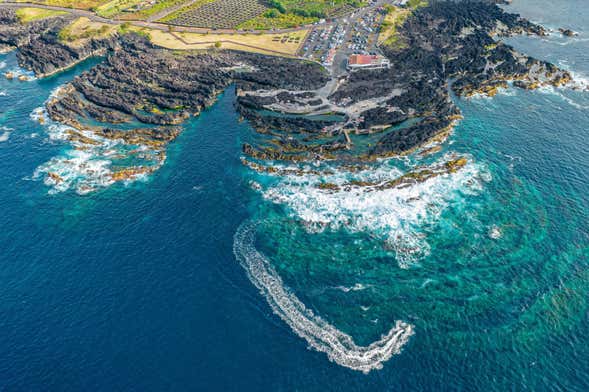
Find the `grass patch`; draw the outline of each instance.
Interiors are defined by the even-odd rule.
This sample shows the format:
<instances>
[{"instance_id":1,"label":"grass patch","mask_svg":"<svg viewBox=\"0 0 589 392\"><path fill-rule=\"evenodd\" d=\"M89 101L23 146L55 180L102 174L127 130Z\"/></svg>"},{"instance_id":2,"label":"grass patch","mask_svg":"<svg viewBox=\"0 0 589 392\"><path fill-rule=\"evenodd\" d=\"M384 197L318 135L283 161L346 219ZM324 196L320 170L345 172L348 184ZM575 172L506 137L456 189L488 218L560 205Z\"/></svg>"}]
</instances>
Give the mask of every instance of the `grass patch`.
<instances>
[{"instance_id":1,"label":"grass patch","mask_svg":"<svg viewBox=\"0 0 589 392\"><path fill-rule=\"evenodd\" d=\"M421 7L425 7L428 5L428 1L426 0L409 0L406 5L406 7L411 9L414 10Z\"/></svg>"},{"instance_id":2,"label":"grass patch","mask_svg":"<svg viewBox=\"0 0 589 392\"><path fill-rule=\"evenodd\" d=\"M409 0L405 7L400 7L387 4L385 6L386 14L383 22L381 26L378 38L378 44L397 49L405 48L407 45L398 32L398 28L403 25L409 16L418 8L427 6L428 2L425 0Z\"/></svg>"},{"instance_id":3,"label":"grass patch","mask_svg":"<svg viewBox=\"0 0 589 392\"><path fill-rule=\"evenodd\" d=\"M92 21L85 17L81 17L60 31L58 36L61 41L69 44L72 46L76 46L84 44L88 40L94 38L106 38L118 31L118 27L106 24Z\"/></svg>"},{"instance_id":4,"label":"grass patch","mask_svg":"<svg viewBox=\"0 0 589 392\"><path fill-rule=\"evenodd\" d=\"M238 28L245 29L254 29L259 30L275 28L290 28L302 25L314 23L321 19L339 16L365 5L364 0L334 0L330 1L322 0L268 0L267 3L271 8L262 14L239 25Z\"/></svg>"},{"instance_id":5,"label":"grass patch","mask_svg":"<svg viewBox=\"0 0 589 392\"><path fill-rule=\"evenodd\" d=\"M401 39L397 31L398 27L402 25L411 13L411 9L387 5L386 8L387 13L381 26L381 30L378 39L379 44L381 44L394 47L399 45Z\"/></svg>"},{"instance_id":6,"label":"grass patch","mask_svg":"<svg viewBox=\"0 0 589 392\"><path fill-rule=\"evenodd\" d=\"M272 9L253 19L251 19L237 26L238 29L249 30L265 30L275 28L291 28L316 22L319 18L301 16L293 14L283 14Z\"/></svg>"},{"instance_id":7,"label":"grass patch","mask_svg":"<svg viewBox=\"0 0 589 392\"><path fill-rule=\"evenodd\" d=\"M67 12L61 11L48 10L39 8L31 8L27 7L25 8L21 8L16 11L16 14L20 22L24 24L34 21L49 18L60 16L69 14Z\"/></svg>"},{"instance_id":8,"label":"grass patch","mask_svg":"<svg viewBox=\"0 0 589 392\"><path fill-rule=\"evenodd\" d=\"M125 20L145 20L152 16L164 11L169 8L175 7L183 4L188 2L190 0L161 0L150 6L140 9L133 12L129 12L130 10L119 15L119 18Z\"/></svg>"},{"instance_id":9,"label":"grass patch","mask_svg":"<svg viewBox=\"0 0 589 392\"><path fill-rule=\"evenodd\" d=\"M65 8L69 8L84 9L89 10L96 7L108 2L108 0L15 0L15 2L20 3L30 3L51 6L61 7Z\"/></svg>"},{"instance_id":10,"label":"grass patch","mask_svg":"<svg viewBox=\"0 0 589 392\"><path fill-rule=\"evenodd\" d=\"M129 8L133 7L143 2L143 0L113 0L99 6L93 8L93 11L98 15L105 18L110 18Z\"/></svg>"}]
</instances>

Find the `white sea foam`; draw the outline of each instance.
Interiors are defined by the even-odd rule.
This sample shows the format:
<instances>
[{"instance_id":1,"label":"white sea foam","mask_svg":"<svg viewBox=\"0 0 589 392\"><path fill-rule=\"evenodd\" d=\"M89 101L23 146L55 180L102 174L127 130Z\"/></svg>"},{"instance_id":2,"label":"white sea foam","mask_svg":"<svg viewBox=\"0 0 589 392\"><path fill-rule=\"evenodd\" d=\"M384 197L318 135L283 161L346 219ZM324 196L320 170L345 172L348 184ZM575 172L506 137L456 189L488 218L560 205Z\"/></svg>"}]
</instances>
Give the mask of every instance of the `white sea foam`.
<instances>
[{"instance_id":1,"label":"white sea foam","mask_svg":"<svg viewBox=\"0 0 589 392\"><path fill-rule=\"evenodd\" d=\"M299 336L306 340L311 348L326 353L330 360L342 366L367 373L372 370L382 368L383 364L400 351L414 333L414 326L398 320L386 335L366 346L357 346L352 337L333 326L305 306L285 285L267 258L255 248L255 223L243 223L235 234L233 248L235 256L247 272L248 276L252 282L260 291L276 314Z\"/></svg>"},{"instance_id":2,"label":"white sea foam","mask_svg":"<svg viewBox=\"0 0 589 392\"><path fill-rule=\"evenodd\" d=\"M576 44L589 41L589 38L585 38L577 36L573 37L567 37L566 40L565 40L561 42L556 42L558 45L563 46L567 46L572 44Z\"/></svg>"},{"instance_id":3,"label":"white sea foam","mask_svg":"<svg viewBox=\"0 0 589 392\"><path fill-rule=\"evenodd\" d=\"M568 70L571 75L572 81L566 86L573 89L580 90L588 91L589 89L589 78L586 76L580 73L573 71Z\"/></svg>"},{"instance_id":4,"label":"white sea foam","mask_svg":"<svg viewBox=\"0 0 589 392\"><path fill-rule=\"evenodd\" d=\"M495 96L515 96L517 91L513 88L513 84L510 82L508 82L508 87L499 87L497 88ZM494 97L487 94L476 92L466 98L466 99L475 101L482 100L490 100L494 98Z\"/></svg>"},{"instance_id":5,"label":"white sea foam","mask_svg":"<svg viewBox=\"0 0 589 392\"><path fill-rule=\"evenodd\" d=\"M24 77L25 78L21 81L32 81L37 80L37 78L34 73L34 72L30 71L20 68L15 68L13 69L8 71L8 73L12 74L15 79L22 77Z\"/></svg>"},{"instance_id":6,"label":"white sea foam","mask_svg":"<svg viewBox=\"0 0 589 392\"><path fill-rule=\"evenodd\" d=\"M13 130L15 129L4 126L1 126L0 129L0 142L4 142L8 141L11 134Z\"/></svg>"},{"instance_id":7,"label":"white sea foam","mask_svg":"<svg viewBox=\"0 0 589 392\"><path fill-rule=\"evenodd\" d=\"M544 86L540 88L539 87L538 91L545 94L550 94L556 96L561 99L568 104L579 110L584 110L589 109L589 105L583 105L574 100L563 93L560 88L556 88L552 86ZM581 83L585 83L585 81L574 81L578 86L581 86ZM584 86L581 88L575 88L578 89L584 90L588 87Z\"/></svg>"},{"instance_id":8,"label":"white sea foam","mask_svg":"<svg viewBox=\"0 0 589 392\"><path fill-rule=\"evenodd\" d=\"M7 96L7 92L4 90L0 90L0 96Z\"/></svg>"},{"instance_id":9,"label":"white sea foam","mask_svg":"<svg viewBox=\"0 0 589 392\"><path fill-rule=\"evenodd\" d=\"M93 191L99 187L104 187L113 183L109 167L111 162L107 160L98 159L92 154L85 151L69 150L62 156L55 157L35 170L34 179L44 178L44 183L52 188L51 193L63 192L73 188L77 193L82 195Z\"/></svg>"},{"instance_id":10,"label":"white sea foam","mask_svg":"<svg viewBox=\"0 0 589 392\"><path fill-rule=\"evenodd\" d=\"M479 194L483 183L490 180L490 174L479 165L470 161L455 173L438 175L423 182L401 187L384 189L345 186L352 179L362 181L380 183L396 179L403 174L399 169L391 165L391 161L383 161L380 166L354 173L338 170L326 175L308 174L303 176L287 175L265 187L258 184L258 189L267 200L286 206L292 217L302 221L309 232L320 232L328 228L335 229L344 228L352 232L367 232L382 238L386 247L394 251L400 268L409 268L431 253L424 227L437 222L445 208L463 194ZM339 190L329 191L318 189L316 185L323 182L339 185ZM442 162L449 158L443 157Z\"/></svg>"},{"instance_id":11,"label":"white sea foam","mask_svg":"<svg viewBox=\"0 0 589 392\"><path fill-rule=\"evenodd\" d=\"M7 63L5 61L0 61L0 70L4 69L5 67L6 69Z\"/></svg>"},{"instance_id":12,"label":"white sea foam","mask_svg":"<svg viewBox=\"0 0 589 392\"><path fill-rule=\"evenodd\" d=\"M350 287L344 286L336 286L335 289L345 292L356 291L360 291L364 290L369 287L371 287L371 285L366 286L366 285L360 283L356 283L355 285Z\"/></svg>"},{"instance_id":13,"label":"white sea foam","mask_svg":"<svg viewBox=\"0 0 589 392\"><path fill-rule=\"evenodd\" d=\"M74 128L54 122L48 116L44 108L37 108L29 115L33 121L42 121L45 125L50 140L57 141L66 141L72 144L73 149L68 149L61 155L55 157L37 168L32 179L43 179L44 184L52 188L49 193L53 194L73 189L80 195L84 195L94 191L99 188L106 187L114 183L110 166L112 162L103 156L102 150L117 143L101 138L88 131L75 131L99 143L95 146L69 140L68 131ZM53 95L59 90L55 90L52 94Z\"/></svg>"},{"instance_id":14,"label":"white sea foam","mask_svg":"<svg viewBox=\"0 0 589 392\"><path fill-rule=\"evenodd\" d=\"M52 121L44 107L39 107L30 114L32 121L44 123L49 140L68 143L71 147L37 168L32 179L42 179L45 184L52 189L48 192L53 194L73 189L81 196L109 186L116 182L113 178L113 172L112 168L114 159L127 158L129 146L122 140L113 140L96 135L93 131L75 129L69 126ZM147 181L149 170L142 172L137 172L127 177L123 182L126 186L135 181ZM154 153L145 146L138 145L134 149L135 153L143 159L153 161ZM58 87L52 91L49 99L55 98L62 92L62 88ZM163 164L164 159L158 158L154 170ZM72 131L83 138L72 137Z\"/></svg>"},{"instance_id":15,"label":"white sea foam","mask_svg":"<svg viewBox=\"0 0 589 392\"><path fill-rule=\"evenodd\" d=\"M488 235L491 239L500 239L502 236L503 235L501 230L497 225L493 225L489 228Z\"/></svg>"}]
</instances>

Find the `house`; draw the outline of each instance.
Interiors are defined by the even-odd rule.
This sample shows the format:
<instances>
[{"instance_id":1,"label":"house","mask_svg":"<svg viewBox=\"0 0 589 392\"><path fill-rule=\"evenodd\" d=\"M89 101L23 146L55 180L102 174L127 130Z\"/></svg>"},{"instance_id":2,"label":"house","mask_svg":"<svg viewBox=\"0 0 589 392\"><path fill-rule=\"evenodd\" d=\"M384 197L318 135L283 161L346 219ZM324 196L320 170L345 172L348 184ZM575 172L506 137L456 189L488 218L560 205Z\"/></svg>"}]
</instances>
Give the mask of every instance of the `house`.
<instances>
[{"instance_id":1,"label":"house","mask_svg":"<svg viewBox=\"0 0 589 392\"><path fill-rule=\"evenodd\" d=\"M390 68L390 61L383 56L375 55L351 54L348 59L348 64L347 66L350 71L358 69L371 69Z\"/></svg>"}]
</instances>

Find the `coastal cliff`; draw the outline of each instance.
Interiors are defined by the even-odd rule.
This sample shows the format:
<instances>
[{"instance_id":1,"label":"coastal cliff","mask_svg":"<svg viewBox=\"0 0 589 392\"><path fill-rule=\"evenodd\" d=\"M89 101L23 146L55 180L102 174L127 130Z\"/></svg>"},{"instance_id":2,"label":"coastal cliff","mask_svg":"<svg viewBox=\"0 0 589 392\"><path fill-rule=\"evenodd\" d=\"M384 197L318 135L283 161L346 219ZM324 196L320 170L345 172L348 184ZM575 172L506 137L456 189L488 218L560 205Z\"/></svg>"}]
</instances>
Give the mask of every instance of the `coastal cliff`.
<instances>
[{"instance_id":1,"label":"coastal cliff","mask_svg":"<svg viewBox=\"0 0 589 392\"><path fill-rule=\"evenodd\" d=\"M156 46L145 36L122 31L86 40L80 45L70 45L59 34L73 20L68 17L58 17L22 24L11 9L0 9L0 45L18 48L18 64L41 77L53 74L93 56L105 56L105 60L60 89L46 104L48 119L70 126L66 138L82 149L114 139L135 147L134 152L146 148L151 150L153 165L126 167L111 175L111 181L130 179L158 168L165 159L165 147L180 134L184 122L212 104L217 96L231 84L236 84L238 113L258 132L254 143L244 144L243 151L250 159L296 161L335 159L344 162L370 161L376 158L408 154L422 147L444 140L461 117L460 111L451 99L450 90L461 98L479 94L493 96L501 89L511 86L530 89L546 85L562 86L571 81L571 75L552 64L519 53L497 38L517 34L545 35L545 29L518 16L504 11L491 1L437 2L414 11L398 29L398 38L394 44L380 47L392 65L386 69L353 71L338 78L332 76L319 64L302 60L215 49L197 52L168 50ZM363 138L371 138L366 143L356 143ZM60 181L55 174L51 179Z\"/></svg>"}]
</instances>

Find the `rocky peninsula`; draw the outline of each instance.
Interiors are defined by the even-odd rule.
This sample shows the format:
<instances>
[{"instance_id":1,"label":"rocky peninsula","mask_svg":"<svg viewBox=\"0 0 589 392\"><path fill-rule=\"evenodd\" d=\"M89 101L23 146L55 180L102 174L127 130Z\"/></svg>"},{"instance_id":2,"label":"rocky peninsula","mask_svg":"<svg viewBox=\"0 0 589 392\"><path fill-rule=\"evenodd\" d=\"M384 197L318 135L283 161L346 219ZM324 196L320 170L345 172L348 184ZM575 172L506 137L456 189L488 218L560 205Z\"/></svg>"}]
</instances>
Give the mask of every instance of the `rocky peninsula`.
<instances>
[{"instance_id":1,"label":"rocky peninsula","mask_svg":"<svg viewBox=\"0 0 589 392\"><path fill-rule=\"evenodd\" d=\"M84 39L75 46L63 40L61 32L72 22L72 17L62 16L22 24L11 8L0 8L0 43L3 49L16 48L19 64L39 77L45 77L70 67L90 57L104 56L104 60L61 88L46 104L47 119L67 126L66 139L80 149L115 140L130 146L127 158L135 156L148 157L151 164L123 165L109 175L111 181L127 180L157 169L165 160L166 146L180 134L183 123L214 103L216 97L233 83L236 87L236 110L255 129L254 141L243 145L246 164L256 167L251 161L295 161L336 160L347 165L410 153L422 148L422 153L435 150L432 146L446 138L462 115L450 96L467 97L478 94L493 96L502 88L514 87L532 89L547 85L562 86L571 81L571 75L552 64L519 53L499 38L516 34L545 35L545 28L502 10L495 1L434 2L413 12L397 30L398 38L394 45L382 45L380 49L390 62L390 68L352 71L335 77L318 63L298 59L218 49L203 51L173 51L156 46L144 35L119 29L116 33ZM49 181L60 182L59 175L49 173Z\"/></svg>"}]
</instances>

